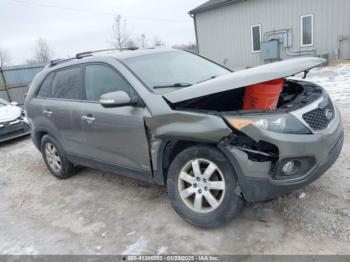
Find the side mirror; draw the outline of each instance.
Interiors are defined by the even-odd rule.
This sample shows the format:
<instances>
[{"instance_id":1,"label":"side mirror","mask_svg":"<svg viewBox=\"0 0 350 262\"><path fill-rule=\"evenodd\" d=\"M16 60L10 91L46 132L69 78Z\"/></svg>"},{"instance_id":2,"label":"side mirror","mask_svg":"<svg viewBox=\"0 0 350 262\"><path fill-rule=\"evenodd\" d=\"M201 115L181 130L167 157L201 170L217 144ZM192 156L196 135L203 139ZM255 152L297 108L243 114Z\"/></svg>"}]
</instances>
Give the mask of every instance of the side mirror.
<instances>
[{"instance_id":1,"label":"side mirror","mask_svg":"<svg viewBox=\"0 0 350 262\"><path fill-rule=\"evenodd\" d=\"M122 91L115 91L117 92L113 92L105 94L100 97L100 103L103 107L110 108L115 107L134 106L140 105L140 102L136 99L130 98L130 97L126 92Z\"/></svg>"},{"instance_id":2,"label":"side mirror","mask_svg":"<svg viewBox=\"0 0 350 262\"><path fill-rule=\"evenodd\" d=\"M9 103L13 106L18 106L18 102L14 102L16 101Z\"/></svg>"}]
</instances>

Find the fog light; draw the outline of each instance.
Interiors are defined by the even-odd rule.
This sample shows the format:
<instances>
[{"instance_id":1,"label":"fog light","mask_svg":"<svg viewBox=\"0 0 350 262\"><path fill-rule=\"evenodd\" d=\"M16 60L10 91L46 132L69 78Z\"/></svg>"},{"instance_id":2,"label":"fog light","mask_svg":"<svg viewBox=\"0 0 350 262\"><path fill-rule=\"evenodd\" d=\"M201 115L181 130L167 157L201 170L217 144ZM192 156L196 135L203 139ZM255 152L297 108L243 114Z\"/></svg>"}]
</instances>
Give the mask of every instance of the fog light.
<instances>
[{"instance_id":1,"label":"fog light","mask_svg":"<svg viewBox=\"0 0 350 262\"><path fill-rule=\"evenodd\" d=\"M282 168L282 172L286 175L290 175L293 171L295 165L294 161L290 161L286 163Z\"/></svg>"}]
</instances>

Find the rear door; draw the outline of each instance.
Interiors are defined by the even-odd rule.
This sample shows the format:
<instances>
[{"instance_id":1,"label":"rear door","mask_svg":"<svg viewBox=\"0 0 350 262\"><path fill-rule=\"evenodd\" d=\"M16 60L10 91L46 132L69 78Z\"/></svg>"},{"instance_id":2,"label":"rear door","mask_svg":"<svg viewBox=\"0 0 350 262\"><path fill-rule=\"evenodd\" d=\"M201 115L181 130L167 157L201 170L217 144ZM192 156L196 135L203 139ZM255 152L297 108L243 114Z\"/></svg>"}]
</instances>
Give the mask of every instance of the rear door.
<instances>
[{"instance_id":1,"label":"rear door","mask_svg":"<svg viewBox=\"0 0 350 262\"><path fill-rule=\"evenodd\" d=\"M126 79L113 67L104 63L92 63L85 65L84 75L85 83L86 101L83 108L81 117L83 122L84 132L89 148L87 152L91 158L107 165L114 165L136 171L135 173L150 173L151 170L148 147L148 142L145 130L144 119L145 108L139 107L128 106L116 108L105 108L100 105L99 101L101 95L111 92L118 91L125 91L132 97L137 95Z\"/></svg>"},{"instance_id":2,"label":"rear door","mask_svg":"<svg viewBox=\"0 0 350 262\"><path fill-rule=\"evenodd\" d=\"M82 126L80 119L80 109L82 100L84 95L82 77L82 66L77 65L58 70L50 74L44 81L39 91L38 96L40 100L43 119L41 124L43 128L50 132L56 139L58 139L67 154L80 155L84 155L85 151L83 147L85 143Z\"/></svg>"}]
</instances>

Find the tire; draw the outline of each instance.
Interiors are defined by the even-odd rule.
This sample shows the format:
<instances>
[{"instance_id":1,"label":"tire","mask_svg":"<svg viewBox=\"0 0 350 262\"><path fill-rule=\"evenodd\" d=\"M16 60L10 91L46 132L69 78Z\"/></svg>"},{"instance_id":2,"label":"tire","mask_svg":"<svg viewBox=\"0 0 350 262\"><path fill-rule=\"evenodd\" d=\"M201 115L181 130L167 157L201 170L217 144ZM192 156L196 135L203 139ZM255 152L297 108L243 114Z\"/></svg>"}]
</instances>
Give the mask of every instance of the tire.
<instances>
[{"instance_id":1,"label":"tire","mask_svg":"<svg viewBox=\"0 0 350 262\"><path fill-rule=\"evenodd\" d=\"M192 146L179 153L172 162L169 168L167 183L168 194L172 205L176 212L186 221L193 225L204 228L212 228L217 227L229 221L239 213L242 206L243 201L237 190L238 185L235 172L228 160L217 148L210 146ZM213 196L216 201L211 200ZM198 162L199 169L196 167ZM211 176L209 174L214 170Z\"/></svg>"},{"instance_id":2,"label":"tire","mask_svg":"<svg viewBox=\"0 0 350 262\"><path fill-rule=\"evenodd\" d=\"M59 144L54 138L49 135L45 135L41 140L41 150L43 158L48 169L49 169L53 176L60 179L67 179L75 174L75 169L73 165L69 162L65 156L61 146ZM55 165L54 163L59 163L59 165Z\"/></svg>"}]
</instances>

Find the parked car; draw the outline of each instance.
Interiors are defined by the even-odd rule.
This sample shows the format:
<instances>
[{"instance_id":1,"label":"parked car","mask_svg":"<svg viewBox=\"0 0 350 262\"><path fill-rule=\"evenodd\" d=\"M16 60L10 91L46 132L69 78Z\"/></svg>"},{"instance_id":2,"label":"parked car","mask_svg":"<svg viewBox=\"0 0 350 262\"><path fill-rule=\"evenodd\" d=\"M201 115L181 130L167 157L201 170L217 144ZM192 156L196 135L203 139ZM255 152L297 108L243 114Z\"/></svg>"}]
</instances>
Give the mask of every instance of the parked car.
<instances>
[{"instance_id":1,"label":"parked car","mask_svg":"<svg viewBox=\"0 0 350 262\"><path fill-rule=\"evenodd\" d=\"M30 129L23 110L19 107L18 107L16 102L9 103L9 102L5 100L0 98L0 142L1 142L22 136L30 134Z\"/></svg>"},{"instance_id":2,"label":"parked car","mask_svg":"<svg viewBox=\"0 0 350 262\"><path fill-rule=\"evenodd\" d=\"M25 104L32 129L32 141L41 152L48 168L55 177L63 179L73 175L77 166L84 166L103 170L166 186L171 203L177 213L188 222L194 225L207 228L219 226L238 214L244 201L257 202L275 198L285 193L305 186L321 176L338 159L343 143L343 130L339 111L323 88L311 82L293 80L288 77L315 67L325 61L319 58L300 58L283 61L235 72L193 53L170 49L155 49L104 53L90 52L79 54L73 59L52 62L32 82ZM285 79L275 110L242 110L245 87L275 79Z\"/></svg>"}]
</instances>

